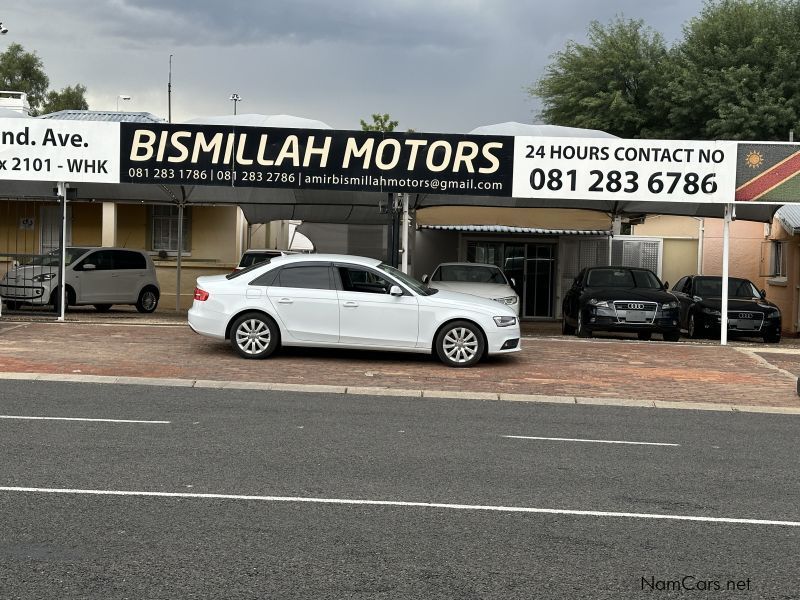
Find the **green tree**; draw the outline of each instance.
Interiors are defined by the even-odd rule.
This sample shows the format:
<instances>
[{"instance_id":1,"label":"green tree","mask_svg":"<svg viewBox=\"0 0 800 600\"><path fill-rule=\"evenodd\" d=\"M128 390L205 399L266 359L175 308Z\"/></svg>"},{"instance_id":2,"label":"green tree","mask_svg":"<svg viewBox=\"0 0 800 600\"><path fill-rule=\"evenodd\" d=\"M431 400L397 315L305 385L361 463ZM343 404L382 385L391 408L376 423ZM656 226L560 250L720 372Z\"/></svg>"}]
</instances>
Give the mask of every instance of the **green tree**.
<instances>
[{"instance_id":1,"label":"green tree","mask_svg":"<svg viewBox=\"0 0 800 600\"><path fill-rule=\"evenodd\" d=\"M675 48L666 73L666 85L653 100L657 110L664 115L663 136L681 139L739 139L786 140L790 129L796 127L800 109L800 2L796 0L713 0L706 3L700 15L685 25L683 41Z\"/></svg>"},{"instance_id":2,"label":"green tree","mask_svg":"<svg viewBox=\"0 0 800 600\"><path fill-rule=\"evenodd\" d=\"M68 109L87 110L88 104L85 97L86 87L80 84L65 87L60 91L48 91L49 79L44 70L43 64L36 52L26 52L20 44L12 43L5 52L0 53L0 89L26 93L33 117L45 113Z\"/></svg>"},{"instance_id":3,"label":"green tree","mask_svg":"<svg viewBox=\"0 0 800 600\"><path fill-rule=\"evenodd\" d=\"M35 52L26 52L20 44L12 43L4 53L0 54L0 84L3 90L27 93L29 103L32 109L38 108L42 103L49 84L49 79L43 69L42 61Z\"/></svg>"},{"instance_id":4,"label":"green tree","mask_svg":"<svg viewBox=\"0 0 800 600\"><path fill-rule=\"evenodd\" d=\"M389 114L380 114L376 113L372 115L373 123L371 124L362 119L360 121L362 131L372 131L393 132L399 123L398 121L391 120Z\"/></svg>"},{"instance_id":5,"label":"green tree","mask_svg":"<svg viewBox=\"0 0 800 600\"><path fill-rule=\"evenodd\" d=\"M59 91L50 90L47 94L41 108L41 114L46 114L64 110L88 110L88 104L85 98L86 87L80 84L73 86L68 86Z\"/></svg>"},{"instance_id":6,"label":"green tree","mask_svg":"<svg viewBox=\"0 0 800 600\"><path fill-rule=\"evenodd\" d=\"M540 117L549 124L602 130L622 137L633 138L644 136L659 123L651 103L651 94L663 86L663 66L669 55L662 36L645 25L643 21L618 18L606 26L596 21L591 22L588 29L588 43L583 45L570 40L563 51L555 53L543 76L527 90L530 95L541 98L543 105Z\"/></svg>"}]
</instances>

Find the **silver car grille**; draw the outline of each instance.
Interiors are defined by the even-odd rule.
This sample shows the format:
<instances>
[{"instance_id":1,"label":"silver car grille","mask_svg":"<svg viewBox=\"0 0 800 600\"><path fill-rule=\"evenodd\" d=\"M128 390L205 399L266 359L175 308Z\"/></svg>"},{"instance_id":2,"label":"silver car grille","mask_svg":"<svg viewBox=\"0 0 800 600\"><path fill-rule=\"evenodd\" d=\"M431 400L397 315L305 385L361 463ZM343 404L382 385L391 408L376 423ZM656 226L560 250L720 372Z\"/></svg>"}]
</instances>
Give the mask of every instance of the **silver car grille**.
<instances>
[{"instance_id":1,"label":"silver car grille","mask_svg":"<svg viewBox=\"0 0 800 600\"><path fill-rule=\"evenodd\" d=\"M761 331L764 321L764 313L752 311L734 311L728 310L728 329L738 331Z\"/></svg>"},{"instance_id":2,"label":"silver car grille","mask_svg":"<svg viewBox=\"0 0 800 600\"><path fill-rule=\"evenodd\" d=\"M633 300L627 301L619 300L613 302L615 312L618 323L628 323L651 324L655 321L659 303Z\"/></svg>"}]
</instances>

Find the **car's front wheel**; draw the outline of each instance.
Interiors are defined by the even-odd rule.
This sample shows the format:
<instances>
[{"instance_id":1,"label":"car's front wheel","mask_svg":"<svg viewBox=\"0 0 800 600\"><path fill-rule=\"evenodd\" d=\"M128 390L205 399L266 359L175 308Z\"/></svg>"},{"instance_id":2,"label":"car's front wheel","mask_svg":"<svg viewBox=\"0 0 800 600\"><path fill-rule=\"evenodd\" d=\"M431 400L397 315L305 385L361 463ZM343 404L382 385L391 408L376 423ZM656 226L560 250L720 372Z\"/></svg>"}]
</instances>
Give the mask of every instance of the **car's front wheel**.
<instances>
[{"instance_id":1,"label":"car's front wheel","mask_svg":"<svg viewBox=\"0 0 800 600\"><path fill-rule=\"evenodd\" d=\"M687 326L687 333L690 338L695 339L699 337L699 331L698 331L694 314L690 314Z\"/></svg>"},{"instance_id":2,"label":"car's front wheel","mask_svg":"<svg viewBox=\"0 0 800 600\"><path fill-rule=\"evenodd\" d=\"M582 312L580 309L578 312L576 334L577 336L583 338L587 338L591 337L592 333L589 329L586 328L584 322Z\"/></svg>"},{"instance_id":3,"label":"car's front wheel","mask_svg":"<svg viewBox=\"0 0 800 600\"><path fill-rule=\"evenodd\" d=\"M17 301L7 300L4 301L8 310L17 310L21 305L21 303Z\"/></svg>"},{"instance_id":4,"label":"car's front wheel","mask_svg":"<svg viewBox=\"0 0 800 600\"><path fill-rule=\"evenodd\" d=\"M279 329L272 319L261 313L247 313L236 319L231 328L230 337L230 342L235 351L244 358L253 359L263 359L271 355L277 347L279 342Z\"/></svg>"},{"instance_id":5,"label":"car's front wheel","mask_svg":"<svg viewBox=\"0 0 800 600\"><path fill-rule=\"evenodd\" d=\"M435 341L435 348L438 356L444 364L453 367L469 367L477 363L481 358L485 350L485 344L482 332L476 325L467 321L456 321L448 324L439 331Z\"/></svg>"},{"instance_id":6,"label":"car's front wheel","mask_svg":"<svg viewBox=\"0 0 800 600\"><path fill-rule=\"evenodd\" d=\"M781 337L780 333L771 332L764 334L763 338L764 342L769 343L779 343Z\"/></svg>"},{"instance_id":7,"label":"car's front wheel","mask_svg":"<svg viewBox=\"0 0 800 600\"><path fill-rule=\"evenodd\" d=\"M567 322L566 314L563 314L562 317L562 328L561 326L562 335L571 335L575 333L575 328Z\"/></svg>"},{"instance_id":8,"label":"car's front wheel","mask_svg":"<svg viewBox=\"0 0 800 600\"><path fill-rule=\"evenodd\" d=\"M149 287L145 287L141 292L135 306L138 312L143 313L151 313L155 311L158 304L159 297L155 288Z\"/></svg>"}]
</instances>

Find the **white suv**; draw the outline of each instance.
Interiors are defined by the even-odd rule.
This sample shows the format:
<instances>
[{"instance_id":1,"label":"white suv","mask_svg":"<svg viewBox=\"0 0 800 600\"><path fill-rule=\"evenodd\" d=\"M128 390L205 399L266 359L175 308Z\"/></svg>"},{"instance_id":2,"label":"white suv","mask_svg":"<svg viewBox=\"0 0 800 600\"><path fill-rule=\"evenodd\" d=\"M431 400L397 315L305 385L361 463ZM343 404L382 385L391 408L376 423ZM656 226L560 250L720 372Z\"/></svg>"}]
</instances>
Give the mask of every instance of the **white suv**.
<instances>
[{"instance_id":1,"label":"white suv","mask_svg":"<svg viewBox=\"0 0 800 600\"><path fill-rule=\"evenodd\" d=\"M120 248L67 247L66 252L66 263L65 276L67 305L94 305L99 312L107 311L114 304L134 304L139 312L150 313L156 309L160 294L160 290L153 262L149 255L143 251ZM60 249L36 258L9 271L0 281L0 294L9 309L14 309L23 304L39 306L51 304L57 308L59 299L58 280L61 255Z\"/></svg>"}]
</instances>

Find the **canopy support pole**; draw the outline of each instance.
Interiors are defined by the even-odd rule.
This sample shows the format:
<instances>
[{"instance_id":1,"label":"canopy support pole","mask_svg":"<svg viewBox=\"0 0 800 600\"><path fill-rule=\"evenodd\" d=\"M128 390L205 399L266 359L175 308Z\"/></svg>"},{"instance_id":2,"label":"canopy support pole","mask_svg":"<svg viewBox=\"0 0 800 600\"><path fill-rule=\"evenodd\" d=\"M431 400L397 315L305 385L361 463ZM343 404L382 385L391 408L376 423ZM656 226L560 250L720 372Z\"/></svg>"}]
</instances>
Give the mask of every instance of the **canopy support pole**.
<instances>
[{"instance_id":1,"label":"canopy support pole","mask_svg":"<svg viewBox=\"0 0 800 600\"><path fill-rule=\"evenodd\" d=\"M66 309L65 303L66 295L65 287L66 245L67 198L67 182L57 182L57 193L62 205L60 236L60 241L59 284L59 314L56 321L64 322Z\"/></svg>"},{"instance_id":2,"label":"canopy support pole","mask_svg":"<svg viewBox=\"0 0 800 600\"><path fill-rule=\"evenodd\" d=\"M723 244L722 267L722 290L720 336L721 345L727 345L728 337L728 310L729 288L728 281L729 271L730 224L735 218L734 204L728 203L725 207L723 226Z\"/></svg>"},{"instance_id":3,"label":"canopy support pole","mask_svg":"<svg viewBox=\"0 0 800 600\"><path fill-rule=\"evenodd\" d=\"M402 242L401 257L401 269L403 273L408 274L408 258L409 228L409 194L404 192L402 203L402 221L401 225L402 229L401 238Z\"/></svg>"},{"instance_id":4,"label":"canopy support pole","mask_svg":"<svg viewBox=\"0 0 800 600\"><path fill-rule=\"evenodd\" d=\"M178 245L177 252L176 275L176 312L180 312L181 308L181 274L182 258L183 236L183 222L184 216L183 211L184 209L183 202L178 202Z\"/></svg>"}]
</instances>

